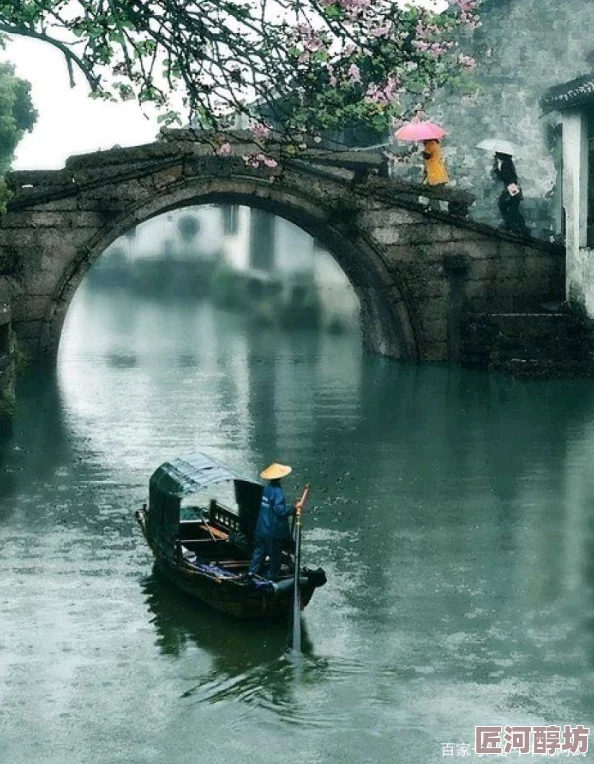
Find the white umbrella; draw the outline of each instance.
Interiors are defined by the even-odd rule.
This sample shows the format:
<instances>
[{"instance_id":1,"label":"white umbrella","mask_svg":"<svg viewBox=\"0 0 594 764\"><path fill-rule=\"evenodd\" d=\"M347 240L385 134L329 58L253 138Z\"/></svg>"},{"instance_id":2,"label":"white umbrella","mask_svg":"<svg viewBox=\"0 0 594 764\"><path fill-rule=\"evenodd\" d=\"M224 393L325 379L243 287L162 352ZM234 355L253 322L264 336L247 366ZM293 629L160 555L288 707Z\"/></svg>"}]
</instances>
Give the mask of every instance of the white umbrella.
<instances>
[{"instance_id":1,"label":"white umbrella","mask_svg":"<svg viewBox=\"0 0 594 764\"><path fill-rule=\"evenodd\" d=\"M514 156L522 155L522 148L513 143L512 142L500 139L485 139L476 145L476 148L495 153L499 153Z\"/></svg>"}]
</instances>

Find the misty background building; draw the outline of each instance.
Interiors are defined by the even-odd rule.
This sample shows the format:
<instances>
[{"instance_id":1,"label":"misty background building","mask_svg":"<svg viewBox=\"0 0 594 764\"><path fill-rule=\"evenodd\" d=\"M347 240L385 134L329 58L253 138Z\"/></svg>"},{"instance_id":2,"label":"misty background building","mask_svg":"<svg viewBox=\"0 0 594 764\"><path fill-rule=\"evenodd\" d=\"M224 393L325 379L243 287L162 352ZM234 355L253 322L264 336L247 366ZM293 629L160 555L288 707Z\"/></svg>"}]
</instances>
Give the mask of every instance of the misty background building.
<instances>
[{"instance_id":1,"label":"misty background building","mask_svg":"<svg viewBox=\"0 0 594 764\"><path fill-rule=\"evenodd\" d=\"M358 326L358 299L347 278L330 253L310 235L289 221L262 210L240 205L206 205L179 209L143 223L115 241L91 271L91 280L134 289L156 297L167 294L191 298L208 295L224 307L231 309L246 309L262 321L320 327L333 331L352 330Z\"/></svg>"}]
</instances>

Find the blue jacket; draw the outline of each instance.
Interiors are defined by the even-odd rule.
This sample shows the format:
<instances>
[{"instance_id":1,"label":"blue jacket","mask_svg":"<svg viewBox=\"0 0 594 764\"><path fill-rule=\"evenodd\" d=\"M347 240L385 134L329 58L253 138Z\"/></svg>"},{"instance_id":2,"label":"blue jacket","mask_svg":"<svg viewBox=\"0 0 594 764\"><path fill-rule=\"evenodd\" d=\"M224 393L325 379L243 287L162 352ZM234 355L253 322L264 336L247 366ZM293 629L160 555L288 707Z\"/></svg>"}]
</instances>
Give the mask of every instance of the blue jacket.
<instances>
[{"instance_id":1,"label":"blue jacket","mask_svg":"<svg viewBox=\"0 0 594 764\"><path fill-rule=\"evenodd\" d=\"M290 537L290 528L288 519L289 515L294 514L294 506L287 505L283 491L280 486L270 485L266 485L263 491L261 506L255 530L255 535L258 536L276 539L284 539Z\"/></svg>"}]
</instances>

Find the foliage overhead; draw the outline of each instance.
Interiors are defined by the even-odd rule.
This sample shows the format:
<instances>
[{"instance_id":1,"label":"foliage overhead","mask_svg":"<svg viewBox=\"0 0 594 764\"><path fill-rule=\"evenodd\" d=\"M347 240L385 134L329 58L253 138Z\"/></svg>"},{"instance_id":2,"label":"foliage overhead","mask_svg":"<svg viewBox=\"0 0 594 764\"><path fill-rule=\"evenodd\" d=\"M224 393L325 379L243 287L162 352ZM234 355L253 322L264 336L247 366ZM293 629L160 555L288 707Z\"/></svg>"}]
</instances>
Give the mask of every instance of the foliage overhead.
<instances>
[{"instance_id":1,"label":"foliage overhead","mask_svg":"<svg viewBox=\"0 0 594 764\"><path fill-rule=\"evenodd\" d=\"M478 26L477 7L480 0L451 0L444 11L386 0L9 0L0 2L0 34L36 38L58 49L65 58L73 85L76 69L83 74L96 98L134 100L159 106L163 125L190 119L194 126L222 131L231 124L231 114L248 114L256 139L265 143L272 127L287 134L318 136L321 131L361 124L383 131L394 118L405 118L421 107L436 88L474 68L476 62L460 48L461 32ZM220 142L217 149L220 154L230 153L229 143Z\"/></svg>"},{"instance_id":2,"label":"foliage overhead","mask_svg":"<svg viewBox=\"0 0 594 764\"><path fill-rule=\"evenodd\" d=\"M17 77L13 66L8 63L0 63L0 173L4 173L10 167L16 147L26 131L31 131L38 115L33 107L30 95L30 83Z\"/></svg>"}]
</instances>

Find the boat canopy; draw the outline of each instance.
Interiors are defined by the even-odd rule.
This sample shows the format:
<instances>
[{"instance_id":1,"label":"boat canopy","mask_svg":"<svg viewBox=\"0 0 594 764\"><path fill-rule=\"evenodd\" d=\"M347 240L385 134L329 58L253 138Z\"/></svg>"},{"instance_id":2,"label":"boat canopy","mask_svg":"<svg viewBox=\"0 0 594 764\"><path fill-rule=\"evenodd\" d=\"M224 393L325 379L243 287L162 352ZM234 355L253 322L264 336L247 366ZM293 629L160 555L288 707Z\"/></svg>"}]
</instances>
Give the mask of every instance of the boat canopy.
<instances>
[{"instance_id":1,"label":"boat canopy","mask_svg":"<svg viewBox=\"0 0 594 764\"><path fill-rule=\"evenodd\" d=\"M261 483L239 475L220 462L202 453L198 452L190 456L177 458L173 461L162 464L151 476L149 486L149 504L147 522L147 529L154 542L160 547L161 553L169 557L173 555L175 544L179 537L179 527L181 500L188 495L194 494L209 486L223 482L234 482L235 496L239 511L240 530L248 537L252 536L260 506L263 487Z\"/></svg>"}]
</instances>

